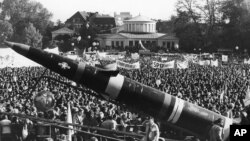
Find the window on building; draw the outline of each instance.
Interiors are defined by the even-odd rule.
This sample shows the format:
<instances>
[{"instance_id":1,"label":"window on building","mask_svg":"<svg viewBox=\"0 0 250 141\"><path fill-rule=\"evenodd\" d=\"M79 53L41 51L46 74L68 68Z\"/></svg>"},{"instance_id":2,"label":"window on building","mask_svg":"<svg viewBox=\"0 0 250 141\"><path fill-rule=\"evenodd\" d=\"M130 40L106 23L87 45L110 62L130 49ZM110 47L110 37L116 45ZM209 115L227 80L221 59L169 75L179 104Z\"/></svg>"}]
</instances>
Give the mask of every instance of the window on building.
<instances>
[{"instance_id":1,"label":"window on building","mask_svg":"<svg viewBox=\"0 0 250 141\"><path fill-rule=\"evenodd\" d=\"M167 45L166 44L166 42L163 42L163 46Z\"/></svg>"},{"instance_id":2,"label":"window on building","mask_svg":"<svg viewBox=\"0 0 250 141\"><path fill-rule=\"evenodd\" d=\"M133 41L129 41L129 46L133 46Z\"/></svg>"},{"instance_id":3,"label":"window on building","mask_svg":"<svg viewBox=\"0 0 250 141\"><path fill-rule=\"evenodd\" d=\"M116 45L118 48L119 44L119 41L116 41Z\"/></svg>"},{"instance_id":4,"label":"window on building","mask_svg":"<svg viewBox=\"0 0 250 141\"><path fill-rule=\"evenodd\" d=\"M152 44L155 45L156 45L156 41L152 41Z\"/></svg>"},{"instance_id":5,"label":"window on building","mask_svg":"<svg viewBox=\"0 0 250 141\"><path fill-rule=\"evenodd\" d=\"M167 42L167 48L170 48L170 42Z\"/></svg>"},{"instance_id":6,"label":"window on building","mask_svg":"<svg viewBox=\"0 0 250 141\"><path fill-rule=\"evenodd\" d=\"M124 43L125 42L121 41L121 47L124 47Z\"/></svg>"},{"instance_id":7,"label":"window on building","mask_svg":"<svg viewBox=\"0 0 250 141\"><path fill-rule=\"evenodd\" d=\"M135 41L135 46L138 46L139 45L139 41Z\"/></svg>"},{"instance_id":8,"label":"window on building","mask_svg":"<svg viewBox=\"0 0 250 141\"><path fill-rule=\"evenodd\" d=\"M113 44L111 44L113 48L115 45L114 41L110 42Z\"/></svg>"},{"instance_id":9,"label":"window on building","mask_svg":"<svg viewBox=\"0 0 250 141\"><path fill-rule=\"evenodd\" d=\"M172 41L172 43L171 47L174 48L175 42Z\"/></svg>"}]
</instances>

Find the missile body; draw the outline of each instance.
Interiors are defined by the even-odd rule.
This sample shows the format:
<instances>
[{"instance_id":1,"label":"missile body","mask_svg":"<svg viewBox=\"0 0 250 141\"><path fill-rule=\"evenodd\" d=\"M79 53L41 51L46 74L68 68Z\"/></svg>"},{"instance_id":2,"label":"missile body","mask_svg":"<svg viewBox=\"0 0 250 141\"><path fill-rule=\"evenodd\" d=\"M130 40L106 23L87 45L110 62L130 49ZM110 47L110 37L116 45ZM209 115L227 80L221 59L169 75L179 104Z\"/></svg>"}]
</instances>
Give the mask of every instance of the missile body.
<instances>
[{"instance_id":1,"label":"missile body","mask_svg":"<svg viewBox=\"0 0 250 141\"><path fill-rule=\"evenodd\" d=\"M169 94L165 93L153 88L147 86L125 77L119 74L113 76L97 68L90 66L83 62L78 63L68 58L64 57L27 46L27 45L9 42L4 42L9 46L18 53L22 55L67 78L83 85L94 90L99 93L104 94L114 100L125 104L133 107L161 121L170 123L188 132L201 138L206 139L210 129L213 122L219 118L222 118L224 121L224 133L225 141L229 136L229 126L233 123L232 119L225 117L206 109L180 99Z\"/></svg>"}]
</instances>

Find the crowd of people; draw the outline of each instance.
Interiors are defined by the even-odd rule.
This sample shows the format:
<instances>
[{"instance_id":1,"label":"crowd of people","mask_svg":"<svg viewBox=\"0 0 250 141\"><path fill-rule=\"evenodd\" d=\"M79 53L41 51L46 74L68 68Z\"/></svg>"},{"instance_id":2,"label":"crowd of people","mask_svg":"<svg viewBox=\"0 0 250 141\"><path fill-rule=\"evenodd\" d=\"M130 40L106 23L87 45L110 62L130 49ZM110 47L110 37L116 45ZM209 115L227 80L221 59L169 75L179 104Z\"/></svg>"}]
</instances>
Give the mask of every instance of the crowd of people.
<instances>
[{"instance_id":1,"label":"crowd of people","mask_svg":"<svg viewBox=\"0 0 250 141\"><path fill-rule=\"evenodd\" d=\"M73 119L73 123L80 125L105 128L111 130L127 131L128 126L140 125L144 126L146 121L150 120L149 117L139 112L132 112L122 105L118 105L106 100L95 97L95 92L83 86L78 86L81 90L68 85L76 86L75 83L53 72L42 67L23 67L21 68L6 68L0 69L0 112L16 113L54 120L63 121L67 122L68 103L70 102ZM240 113L244 108L243 100L245 97L249 84L250 65L226 65L218 67L204 66L200 66L196 64L189 64L189 69L155 69L150 66L151 61L159 59L159 57L140 57L141 68L133 70L119 69L119 72L127 77L144 84L155 88L220 114L226 116L233 118L240 118ZM3 140L33 140L37 138L37 130L35 130L35 125L39 125L39 122L26 119L22 119L15 116L8 116L1 113L0 126L7 124L13 125L12 131L1 132L7 136L1 136ZM50 110L46 112L39 111L34 105L34 98L40 91L50 91L55 96L55 106ZM160 136L168 138L175 138L177 134L176 130L156 121L157 125L160 130ZM50 137L55 140L58 135L67 134L67 129L61 128L52 128L51 134L54 136ZM74 127L74 129L99 134L97 130L78 127ZM48 77L40 79L39 78L45 70L45 75L68 84L67 85L54 81ZM146 132L146 128L141 128L137 130L133 129L132 131L139 133L142 131ZM133 62L133 60L126 58L122 60L128 62ZM86 137L93 140L93 136ZM224 91L223 98L220 94ZM80 135L80 133L75 133Z\"/></svg>"}]
</instances>

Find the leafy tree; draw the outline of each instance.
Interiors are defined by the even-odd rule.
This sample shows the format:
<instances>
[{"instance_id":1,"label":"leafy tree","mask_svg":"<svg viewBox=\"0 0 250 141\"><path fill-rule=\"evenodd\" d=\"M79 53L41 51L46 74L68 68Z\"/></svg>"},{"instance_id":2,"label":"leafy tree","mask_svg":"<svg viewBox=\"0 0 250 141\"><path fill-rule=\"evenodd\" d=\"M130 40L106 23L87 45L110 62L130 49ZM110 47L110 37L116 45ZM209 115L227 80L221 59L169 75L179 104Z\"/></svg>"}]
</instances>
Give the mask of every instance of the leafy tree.
<instances>
[{"instance_id":1,"label":"leafy tree","mask_svg":"<svg viewBox=\"0 0 250 141\"><path fill-rule=\"evenodd\" d=\"M41 47L42 40L42 36L38 30L34 27L32 23L28 23L30 24L25 28L24 32L25 38L25 43L34 47Z\"/></svg>"},{"instance_id":2,"label":"leafy tree","mask_svg":"<svg viewBox=\"0 0 250 141\"><path fill-rule=\"evenodd\" d=\"M196 48L202 48L202 51L215 51L219 48L235 48L235 46L239 46L242 50L246 49L249 45L249 41L247 38L250 34L250 13L242 6L243 0L228 0L224 1L216 0L205 0L197 2L197 0L179 0L176 7L177 11L177 16L175 19L171 19L170 23L173 22L174 24L174 31L180 40L180 46L183 50L190 51Z\"/></svg>"},{"instance_id":3,"label":"leafy tree","mask_svg":"<svg viewBox=\"0 0 250 141\"><path fill-rule=\"evenodd\" d=\"M0 38L0 42L1 42L6 39L12 36L13 32L13 29L11 24L7 21L0 20L0 34L1 32Z\"/></svg>"},{"instance_id":4,"label":"leafy tree","mask_svg":"<svg viewBox=\"0 0 250 141\"><path fill-rule=\"evenodd\" d=\"M71 36L66 34L64 35L59 35L55 37L55 41L56 40L59 42L57 44L59 48L59 51L63 52L67 52L72 50L73 48L71 44L73 42Z\"/></svg>"},{"instance_id":5,"label":"leafy tree","mask_svg":"<svg viewBox=\"0 0 250 141\"><path fill-rule=\"evenodd\" d=\"M50 24L50 19L52 15L47 9L43 7L41 3L33 1L27 0L3 0L2 5L2 13L1 11L0 17L2 20L7 19L12 24L14 32L13 40L18 41L24 42L25 40L23 37L25 27L29 26L29 23L32 23L36 29L37 28L43 35L46 31L46 27Z\"/></svg>"},{"instance_id":6,"label":"leafy tree","mask_svg":"<svg viewBox=\"0 0 250 141\"><path fill-rule=\"evenodd\" d=\"M80 37L81 35L81 40L78 42L76 42L77 47L80 49L84 49L92 46L92 42L93 44L95 37L96 39L97 30L95 26L89 25L87 22L86 26L82 26L80 30L79 31Z\"/></svg>"}]
</instances>

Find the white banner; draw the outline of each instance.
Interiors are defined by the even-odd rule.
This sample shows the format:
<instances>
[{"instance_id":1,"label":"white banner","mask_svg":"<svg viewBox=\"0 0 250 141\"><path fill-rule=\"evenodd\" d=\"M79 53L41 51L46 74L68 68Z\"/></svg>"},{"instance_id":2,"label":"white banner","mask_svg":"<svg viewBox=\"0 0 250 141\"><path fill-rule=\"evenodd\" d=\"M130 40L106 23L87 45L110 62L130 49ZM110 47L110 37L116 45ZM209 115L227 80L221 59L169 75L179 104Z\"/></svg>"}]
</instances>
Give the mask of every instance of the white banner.
<instances>
[{"instance_id":1,"label":"white banner","mask_svg":"<svg viewBox=\"0 0 250 141\"><path fill-rule=\"evenodd\" d=\"M250 58L249 60L245 59L244 60L244 64L250 64Z\"/></svg>"},{"instance_id":2,"label":"white banner","mask_svg":"<svg viewBox=\"0 0 250 141\"><path fill-rule=\"evenodd\" d=\"M222 55L222 61L224 62L228 62L228 56L226 55Z\"/></svg>"},{"instance_id":3,"label":"white banner","mask_svg":"<svg viewBox=\"0 0 250 141\"><path fill-rule=\"evenodd\" d=\"M173 61L163 63L155 61L152 62L152 68L165 69L169 69L174 68L175 63L174 59Z\"/></svg>"},{"instance_id":4,"label":"white banner","mask_svg":"<svg viewBox=\"0 0 250 141\"><path fill-rule=\"evenodd\" d=\"M198 56L195 54L185 54L187 55L183 55L183 57L186 61L194 63L198 63Z\"/></svg>"},{"instance_id":5,"label":"white banner","mask_svg":"<svg viewBox=\"0 0 250 141\"><path fill-rule=\"evenodd\" d=\"M161 57L161 61L167 61L168 59L168 57Z\"/></svg>"},{"instance_id":6,"label":"white banner","mask_svg":"<svg viewBox=\"0 0 250 141\"><path fill-rule=\"evenodd\" d=\"M129 69L140 69L140 65L139 61L135 63L132 64L128 63L118 60L116 61L117 63L117 67L127 69L131 70Z\"/></svg>"},{"instance_id":7,"label":"white banner","mask_svg":"<svg viewBox=\"0 0 250 141\"><path fill-rule=\"evenodd\" d=\"M219 65L218 59L214 60L216 61L211 60L211 66L213 66L218 67Z\"/></svg>"},{"instance_id":8,"label":"white banner","mask_svg":"<svg viewBox=\"0 0 250 141\"><path fill-rule=\"evenodd\" d=\"M206 65L210 65L210 60L199 60L199 65L205 66Z\"/></svg>"},{"instance_id":9,"label":"white banner","mask_svg":"<svg viewBox=\"0 0 250 141\"><path fill-rule=\"evenodd\" d=\"M131 58L135 60L139 59L139 57L140 57L138 53L132 53L131 56Z\"/></svg>"},{"instance_id":10,"label":"white banner","mask_svg":"<svg viewBox=\"0 0 250 141\"><path fill-rule=\"evenodd\" d=\"M177 61L176 65L177 63L177 68L180 69L187 69L188 67L188 61L182 61L184 62L178 61Z\"/></svg>"},{"instance_id":11,"label":"white banner","mask_svg":"<svg viewBox=\"0 0 250 141\"><path fill-rule=\"evenodd\" d=\"M124 58L124 55L119 55L121 54L117 55L109 54L105 52L97 52L97 58L101 60L108 60L113 61Z\"/></svg>"},{"instance_id":12,"label":"white banner","mask_svg":"<svg viewBox=\"0 0 250 141\"><path fill-rule=\"evenodd\" d=\"M44 51L55 54L59 55L59 50L57 46L56 48L50 49L48 48L44 49Z\"/></svg>"}]
</instances>

